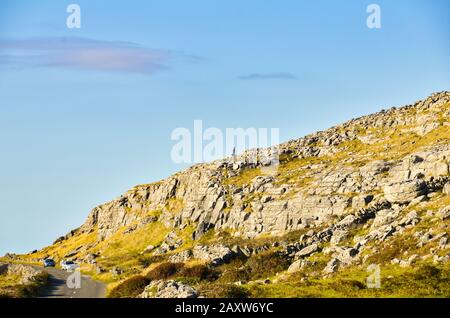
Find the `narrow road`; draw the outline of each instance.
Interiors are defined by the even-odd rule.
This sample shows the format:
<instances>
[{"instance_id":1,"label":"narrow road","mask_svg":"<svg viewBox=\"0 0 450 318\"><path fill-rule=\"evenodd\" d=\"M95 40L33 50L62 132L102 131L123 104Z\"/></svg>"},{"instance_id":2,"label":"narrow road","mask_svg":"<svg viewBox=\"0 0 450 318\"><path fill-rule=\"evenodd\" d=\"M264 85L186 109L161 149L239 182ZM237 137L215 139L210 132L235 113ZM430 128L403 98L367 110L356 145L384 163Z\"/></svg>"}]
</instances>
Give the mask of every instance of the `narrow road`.
<instances>
[{"instance_id":1,"label":"narrow road","mask_svg":"<svg viewBox=\"0 0 450 318\"><path fill-rule=\"evenodd\" d=\"M104 284L100 282L92 280L90 277L79 273L79 280L74 276L74 272L67 272L63 270L52 268L46 268L44 269L49 275L49 280L47 285L40 290L39 297L44 298L104 298L106 289ZM44 268L39 267L40 270Z\"/></svg>"}]
</instances>

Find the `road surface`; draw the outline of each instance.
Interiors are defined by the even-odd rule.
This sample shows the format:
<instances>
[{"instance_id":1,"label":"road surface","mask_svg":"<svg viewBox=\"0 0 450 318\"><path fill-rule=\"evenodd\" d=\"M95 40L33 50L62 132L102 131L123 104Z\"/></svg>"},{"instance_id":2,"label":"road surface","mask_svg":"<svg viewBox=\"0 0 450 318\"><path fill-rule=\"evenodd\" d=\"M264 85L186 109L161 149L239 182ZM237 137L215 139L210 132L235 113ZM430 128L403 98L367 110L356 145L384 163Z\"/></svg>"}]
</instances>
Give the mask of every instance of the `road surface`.
<instances>
[{"instance_id":1,"label":"road surface","mask_svg":"<svg viewBox=\"0 0 450 318\"><path fill-rule=\"evenodd\" d=\"M63 270L52 268L47 268L43 269L49 274L48 284L40 290L39 297L44 298L101 298L105 297L105 286L103 283L93 280L88 276L78 273L80 278L78 281L74 275L74 272L67 272ZM69 285L67 282L70 275Z\"/></svg>"}]
</instances>

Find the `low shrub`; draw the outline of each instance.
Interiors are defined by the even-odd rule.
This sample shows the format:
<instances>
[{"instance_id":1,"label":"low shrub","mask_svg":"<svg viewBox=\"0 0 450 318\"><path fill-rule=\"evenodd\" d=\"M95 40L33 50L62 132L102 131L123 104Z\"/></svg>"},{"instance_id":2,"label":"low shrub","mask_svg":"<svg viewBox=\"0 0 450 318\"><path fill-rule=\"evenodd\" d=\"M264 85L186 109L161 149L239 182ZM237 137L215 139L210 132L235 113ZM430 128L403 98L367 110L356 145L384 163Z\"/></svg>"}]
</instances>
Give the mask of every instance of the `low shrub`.
<instances>
[{"instance_id":1,"label":"low shrub","mask_svg":"<svg viewBox=\"0 0 450 318\"><path fill-rule=\"evenodd\" d=\"M124 281L115 287L111 290L108 296L112 298L129 298L136 297L143 292L146 286L150 283L150 279L141 275L137 275L130 278Z\"/></svg>"},{"instance_id":2,"label":"low shrub","mask_svg":"<svg viewBox=\"0 0 450 318\"><path fill-rule=\"evenodd\" d=\"M245 282L250 281L252 276L251 269L245 265L245 260L236 259L227 264L220 266L221 274L218 280L222 283L232 283L240 281Z\"/></svg>"},{"instance_id":3,"label":"low shrub","mask_svg":"<svg viewBox=\"0 0 450 318\"><path fill-rule=\"evenodd\" d=\"M276 273L286 270L290 265L289 259L280 253L275 251L268 251L270 252L265 252L252 257L247 261L246 266L249 270L252 279L257 279L266 278L275 274Z\"/></svg>"},{"instance_id":4,"label":"low shrub","mask_svg":"<svg viewBox=\"0 0 450 318\"><path fill-rule=\"evenodd\" d=\"M436 279L440 279L441 277L442 270L432 265L426 264L419 267L414 274L414 278L417 280L425 280Z\"/></svg>"},{"instance_id":5,"label":"low shrub","mask_svg":"<svg viewBox=\"0 0 450 318\"><path fill-rule=\"evenodd\" d=\"M156 280L167 279L172 277L179 273L184 267L184 263L176 263L166 262L159 265L149 272L147 273L146 278L152 280Z\"/></svg>"},{"instance_id":6,"label":"low shrub","mask_svg":"<svg viewBox=\"0 0 450 318\"><path fill-rule=\"evenodd\" d=\"M195 265L191 267L183 267L179 272L179 277L188 278L195 278L199 280L209 280L209 281L217 279L219 275L219 273L213 269L205 265Z\"/></svg>"},{"instance_id":7,"label":"low shrub","mask_svg":"<svg viewBox=\"0 0 450 318\"><path fill-rule=\"evenodd\" d=\"M243 287L234 285L229 285L225 287L222 296L224 298L246 298L249 296L249 292Z\"/></svg>"}]
</instances>

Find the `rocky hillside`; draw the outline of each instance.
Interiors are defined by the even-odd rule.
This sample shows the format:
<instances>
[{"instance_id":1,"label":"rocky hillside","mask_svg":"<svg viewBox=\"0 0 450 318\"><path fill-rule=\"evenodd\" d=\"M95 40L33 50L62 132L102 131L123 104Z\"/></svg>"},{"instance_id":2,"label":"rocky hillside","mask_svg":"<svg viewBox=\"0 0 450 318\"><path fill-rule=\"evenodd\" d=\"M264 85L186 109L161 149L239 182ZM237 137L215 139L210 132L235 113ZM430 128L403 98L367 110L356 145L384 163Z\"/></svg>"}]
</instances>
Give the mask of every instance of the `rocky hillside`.
<instances>
[{"instance_id":1,"label":"rocky hillside","mask_svg":"<svg viewBox=\"0 0 450 318\"><path fill-rule=\"evenodd\" d=\"M255 149L240 156L194 166L159 182L137 186L112 201L94 208L82 226L57 240L53 245L21 258L34 261L50 256L56 259L71 258L83 263L84 269L98 278L112 283L113 294L121 296L208 296L295 296L310 295L327 296L328 281L339 296L358 296L372 293L363 283L367 266L374 264L381 267L386 279L403 275L402 282L416 282L421 277L431 277L427 271L449 277L450 225L450 92L441 92L408 106L384 110L278 146L279 164L275 165L258 154L255 161ZM436 280L434 289L438 295L450 295L449 278ZM382 295L398 295L411 290L411 286L394 285ZM345 275L352 275L352 284L346 285ZM425 280L423 289L428 290L430 282Z\"/></svg>"}]
</instances>

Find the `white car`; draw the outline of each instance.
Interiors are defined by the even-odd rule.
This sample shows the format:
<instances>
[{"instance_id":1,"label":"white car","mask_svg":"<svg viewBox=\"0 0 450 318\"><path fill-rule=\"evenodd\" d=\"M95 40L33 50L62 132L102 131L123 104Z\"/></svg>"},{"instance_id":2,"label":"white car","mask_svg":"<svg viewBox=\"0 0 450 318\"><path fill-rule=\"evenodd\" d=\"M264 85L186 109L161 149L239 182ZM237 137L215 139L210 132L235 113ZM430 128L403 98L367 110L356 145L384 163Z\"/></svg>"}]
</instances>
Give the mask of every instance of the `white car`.
<instances>
[{"instance_id":1,"label":"white car","mask_svg":"<svg viewBox=\"0 0 450 318\"><path fill-rule=\"evenodd\" d=\"M61 264L62 269L67 271L71 271L75 270L78 266L77 264L72 261L62 261Z\"/></svg>"}]
</instances>

